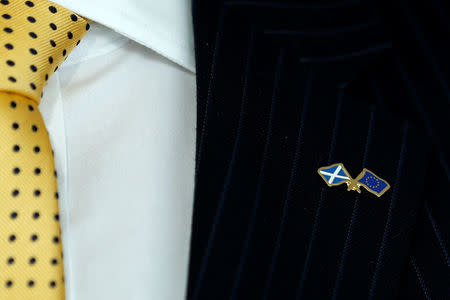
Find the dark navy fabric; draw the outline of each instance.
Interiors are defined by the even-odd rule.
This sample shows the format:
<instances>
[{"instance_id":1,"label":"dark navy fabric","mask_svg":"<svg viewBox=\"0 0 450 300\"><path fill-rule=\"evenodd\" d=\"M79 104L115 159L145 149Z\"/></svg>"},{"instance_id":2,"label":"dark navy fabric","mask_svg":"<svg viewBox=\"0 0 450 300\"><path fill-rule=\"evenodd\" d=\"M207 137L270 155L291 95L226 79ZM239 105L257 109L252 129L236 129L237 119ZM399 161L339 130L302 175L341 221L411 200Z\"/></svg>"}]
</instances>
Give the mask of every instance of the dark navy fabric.
<instances>
[{"instance_id":1,"label":"dark navy fabric","mask_svg":"<svg viewBox=\"0 0 450 300\"><path fill-rule=\"evenodd\" d=\"M441 0L419 1L357 1L351 0L331 1L193 0L193 8L197 72L198 121L197 128L196 182L187 300L258 299L450 299L450 198L449 183L450 41L450 2ZM346 184L329 188L317 172L318 168L341 162L353 177L366 168L389 183L391 188L379 198L368 192L347 191Z\"/></svg>"}]
</instances>

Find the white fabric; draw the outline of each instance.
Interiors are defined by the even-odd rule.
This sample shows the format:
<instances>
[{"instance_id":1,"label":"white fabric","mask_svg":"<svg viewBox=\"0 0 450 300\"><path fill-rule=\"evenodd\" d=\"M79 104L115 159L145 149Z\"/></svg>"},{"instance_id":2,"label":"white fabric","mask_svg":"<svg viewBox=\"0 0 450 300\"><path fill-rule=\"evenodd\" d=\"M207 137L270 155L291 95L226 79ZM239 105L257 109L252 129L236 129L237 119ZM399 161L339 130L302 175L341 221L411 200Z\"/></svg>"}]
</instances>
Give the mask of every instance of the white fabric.
<instances>
[{"instance_id":1,"label":"white fabric","mask_svg":"<svg viewBox=\"0 0 450 300\"><path fill-rule=\"evenodd\" d=\"M191 71L195 71L195 66L193 36L191 9L191 1L187 0L75 0L51 0L81 15L106 26L153 50L186 68Z\"/></svg>"},{"instance_id":2,"label":"white fabric","mask_svg":"<svg viewBox=\"0 0 450 300\"><path fill-rule=\"evenodd\" d=\"M59 189L67 300L184 300L186 290L194 179L195 129L196 118L195 103L195 78L193 74L154 52L109 29L94 23L84 39L49 81L40 107L49 130L55 152Z\"/></svg>"}]
</instances>

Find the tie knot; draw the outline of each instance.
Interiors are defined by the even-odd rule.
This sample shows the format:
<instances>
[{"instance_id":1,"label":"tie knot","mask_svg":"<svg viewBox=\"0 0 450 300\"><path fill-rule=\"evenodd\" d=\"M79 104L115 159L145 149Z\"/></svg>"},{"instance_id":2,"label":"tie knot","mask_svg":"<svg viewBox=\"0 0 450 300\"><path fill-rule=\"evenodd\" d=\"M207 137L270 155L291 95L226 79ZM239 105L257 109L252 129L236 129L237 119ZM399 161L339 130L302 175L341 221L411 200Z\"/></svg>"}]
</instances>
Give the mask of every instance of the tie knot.
<instances>
[{"instance_id":1,"label":"tie knot","mask_svg":"<svg viewBox=\"0 0 450 300\"><path fill-rule=\"evenodd\" d=\"M38 103L41 97L43 88L49 78L72 50L79 42L89 28L87 20L52 2L45 0L0 0L0 91L6 91L18 93L32 99Z\"/></svg>"}]
</instances>

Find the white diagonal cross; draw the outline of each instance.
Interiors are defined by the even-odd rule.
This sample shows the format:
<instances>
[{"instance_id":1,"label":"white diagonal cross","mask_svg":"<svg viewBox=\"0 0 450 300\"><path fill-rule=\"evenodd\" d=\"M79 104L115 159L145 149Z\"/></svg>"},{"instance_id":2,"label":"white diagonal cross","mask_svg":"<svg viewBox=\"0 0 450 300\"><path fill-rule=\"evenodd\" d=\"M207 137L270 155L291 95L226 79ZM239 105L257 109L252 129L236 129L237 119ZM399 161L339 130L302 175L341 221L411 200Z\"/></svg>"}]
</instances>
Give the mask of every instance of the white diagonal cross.
<instances>
[{"instance_id":1,"label":"white diagonal cross","mask_svg":"<svg viewBox=\"0 0 450 300\"><path fill-rule=\"evenodd\" d=\"M350 178L346 176L338 175L342 167L339 165L333 173L330 173L322 170L319 172L323 175L330 176L329 180L328 178L328 183L331 184L332 184L335 178L347 179L351 179Z\"/></svg>"}]
</instances>

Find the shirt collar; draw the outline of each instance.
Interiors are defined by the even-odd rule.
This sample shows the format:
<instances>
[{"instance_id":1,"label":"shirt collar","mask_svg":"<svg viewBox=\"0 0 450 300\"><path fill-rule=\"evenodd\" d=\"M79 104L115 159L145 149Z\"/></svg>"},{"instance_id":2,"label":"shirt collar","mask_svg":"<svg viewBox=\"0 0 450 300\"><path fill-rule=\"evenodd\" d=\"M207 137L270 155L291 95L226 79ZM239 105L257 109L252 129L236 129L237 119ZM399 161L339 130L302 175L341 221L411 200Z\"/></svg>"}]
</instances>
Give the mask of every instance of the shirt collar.
<instances>
[{"instance_id":1,"label":"shirt collar","mask_svg":"<svg viewBox=\"0 0 450 300\"><path fill-rule=\"evenodd\" d=\"M163 56L189 70L195 73L195 61L193 37L193 28L190 1L180 0L129 0L125 1L121 0L52 0L57 3L87 18L104 25L125 36L153 50Z\"/></svg>"}]
</instances>

